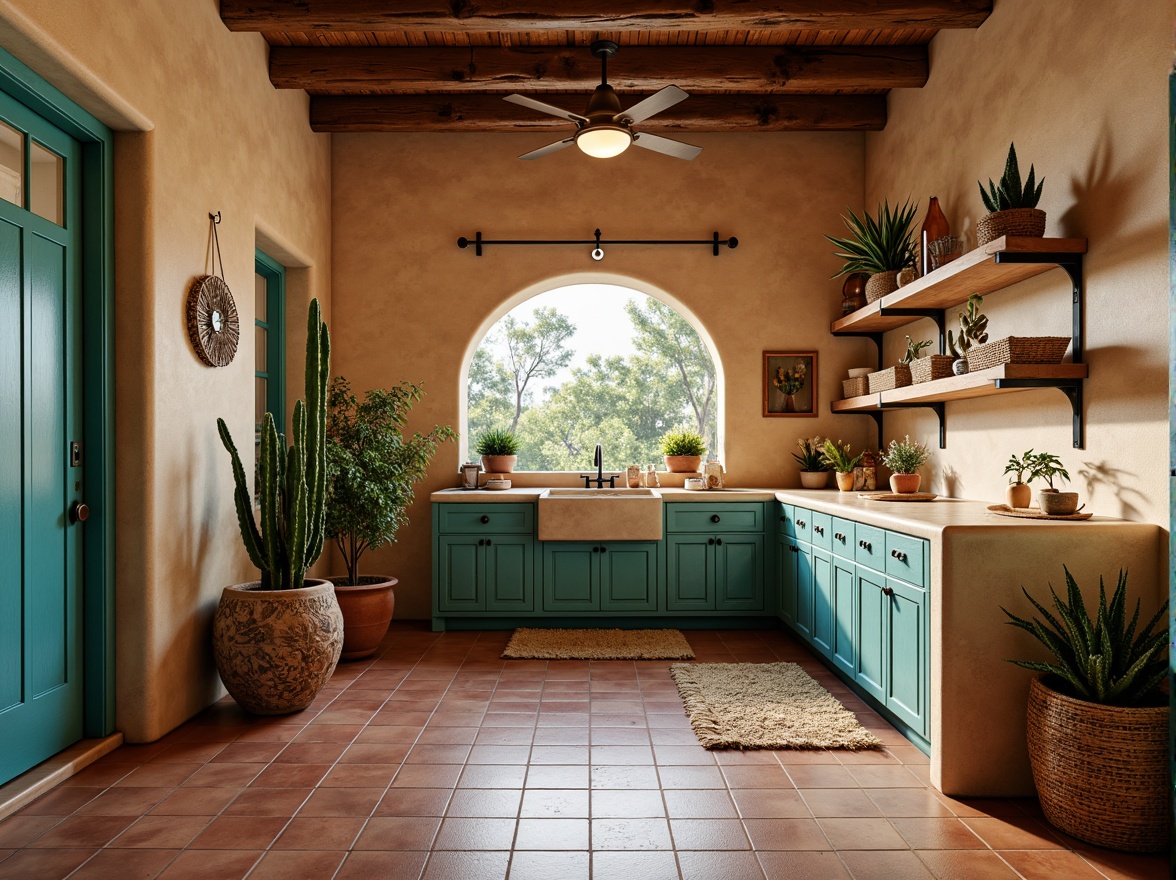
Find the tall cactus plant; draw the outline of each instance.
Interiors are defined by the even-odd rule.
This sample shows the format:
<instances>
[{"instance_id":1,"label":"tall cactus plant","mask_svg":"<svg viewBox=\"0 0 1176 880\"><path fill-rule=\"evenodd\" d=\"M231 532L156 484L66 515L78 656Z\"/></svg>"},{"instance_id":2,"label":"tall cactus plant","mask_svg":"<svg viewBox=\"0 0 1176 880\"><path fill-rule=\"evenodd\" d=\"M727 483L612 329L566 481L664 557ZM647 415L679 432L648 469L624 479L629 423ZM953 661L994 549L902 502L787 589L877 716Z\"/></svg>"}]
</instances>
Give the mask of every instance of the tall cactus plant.
<instances>
[{"instance_id":1,"label":"tall cactus plant","mask_svg":"<svg viewBox=\"0 0 1176 880\"><path fill-rule=\"evenodd\" d=\"M260 460L257 477L260 506L260 526L256 519L242 461L224 419L217 419L219 434L231 457L235 486L234 498L242 538L251 561L261 572L261 589L295 589L303 586L306 571L321 554L325 532L327 383L329 378L330 340L317 298L311 301L308 315L305 382L305 400L296 401L293 418L293 443L287 450L284 437L278 432L272 414L266 413L261 430Z\"/></svg>"}]
</instances>

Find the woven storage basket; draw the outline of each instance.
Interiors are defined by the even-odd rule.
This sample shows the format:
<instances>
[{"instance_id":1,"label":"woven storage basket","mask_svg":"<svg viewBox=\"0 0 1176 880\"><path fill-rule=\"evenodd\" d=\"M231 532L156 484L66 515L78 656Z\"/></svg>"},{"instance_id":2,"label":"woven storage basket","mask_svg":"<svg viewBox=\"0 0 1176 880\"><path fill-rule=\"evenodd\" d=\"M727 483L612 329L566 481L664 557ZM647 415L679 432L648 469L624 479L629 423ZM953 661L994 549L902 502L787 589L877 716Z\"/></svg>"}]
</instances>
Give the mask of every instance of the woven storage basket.
<instances>
[{"instance_id":1,"label":"woven storage basket","mask_svg":"<svg viewBox=\"0 0 1176 880\"><path fill-rule=\"evenodd\" d=\"M843 397L848 398L865 395L869 392L869 384L866 376L842 380L843 393Z\"/></svg>"},{"instance_id":2,"label":"woven storage basket","mask_svg":"<svg viewBox=\"0 0 1176 880\"><path fill-rule=\"evenodd\" d=\"M1086 842L1126 851L1149 852L1168 848L1170 817L1168 758L1168 707L1128 708L1105 706L1072 698L1054 691L1037 674L1030 685L1027 724L1027 742L1034 781L1045 817L1056 827Z\"/></svg>"},{"instance_id":3,"label":"woven storage basket","mask_svg":"<svg viewBox=\"0 0 1176 880\"><path fill-rule=\"evenodd\" d=\"M871 303L898 289L897 271L888 271L871 275L865 285L866 302Z\"/></svg>"},{"instance_id":4,"label":"woven storage basket","mask_svg":"<svg viewBox=\"0 0 1176 880\"><path fill-rule=\"evenodd\" d=\"M1059 364L1071 341L1070 337L1017 337L1011 336L971 348L966 355L969 373L1006 363L1021 364Z\"/></svg>"},{"instance_id":5,"label":"woven storage basket","mask_svg":"<svg viewBox=\"0 0 1176 880\"><path fill-rule=\"evenodd\" d=\"M867 375L869 390L871 394L896 388L912 385L911 370L907 364L899 364L885 370L871 373Z\"/></svg>"},{"instance_id":6,"label":"woven storage basket","mask_svg":"<svg viewBox=\"0 0 1176 880\"><path fill-rule=\"evenodd\" d=\"M952 375L952 364L954 359L950 356L936 354L916 359L909 365L913 384L917 384L947 377Z\"/></svg>"},{"instance_id":7,"label":"woven storage basket","mask_svg":"<svg viewBox=\"0 0 1176 880\"><path fill-rule=\"evenodd\" d=\"M1002 236L1044 237L1046 223L1046 214L1043 210L1035 208L1015 208L988 214L979 220L976 227L978 246L982 246Z\"/></svg>"}]
</instances>

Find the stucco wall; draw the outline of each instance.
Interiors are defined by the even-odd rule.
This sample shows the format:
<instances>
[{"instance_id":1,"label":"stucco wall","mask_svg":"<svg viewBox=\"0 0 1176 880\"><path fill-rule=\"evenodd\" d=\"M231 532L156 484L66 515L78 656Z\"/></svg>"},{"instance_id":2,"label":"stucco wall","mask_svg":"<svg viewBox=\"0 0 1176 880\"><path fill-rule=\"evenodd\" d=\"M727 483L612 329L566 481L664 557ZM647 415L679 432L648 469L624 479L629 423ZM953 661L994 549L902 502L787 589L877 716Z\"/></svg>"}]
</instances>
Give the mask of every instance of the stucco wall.
<instances>
[{"instance_id":1,"label":"stucco wall","mask_svg":"<svg viewBox=\"0 0 1176 880\"><path fill-rule=\"evenodd\" d=\"M305 93L274 91L267 78L267 47L257 34L230 34L220 21L216 2L151 2L117 6L74 0L0 0L0 44L117 131L115 148L117 465L117 725L131 741L152 740L186 719L222 692L210 658L210 619L223 585L256 577L241 546L232 505L229 462L216 434L215 418L225 416L239 445L248 451L252 432L254 350L253 253L258 243L292 267L288 304L289 395L300 396L306 303L313 294L330 303L330 138L309 131ZM235 293L243 334L237 358L225 369L206 368L191 350L184 324L185 293L194 276L212 271L208 212L221 211L220 242L226 280Z\"/></svg>"},{"instance_id":2,"label":"stucco wall","mask_svg":"<svg viewBox=\"0 0 1176 880\"><path fill-rule=\"evenodd\" d=\"M998 0L991 18L976 31L941 31L931 45L931 75L925 89L891 92L886 130L866 137L866 201L919 199L919 223L929 196L937 194L955 232L962 229L975 246L974 224L984 213L976 181L999 178L1010 141L1014 141L1024 175L1032 164L1045 181L1041 207L1048 212L1047 236L1086 237L1086 357L1091 375L1085 386L1086 449L1072 448L1070 406L1060 392L1048 390L947 404L948 448L934 455L935 489L962 497L1002 500L1007 456L1031 448L1059 453L1088 507L1094 513L1167 524L1167 181L1166 88L1171 57L1172 3L1162 0L1110 4L1094 0L1058 3L1047 0ZM985 299L992 339L1013 335L1070 335L1069 284L1063 272L1055 271ZM931 414L909 411L887 416L887 434L934 439L936 424ZM887 357L897 357L907 329L887 334ZM935 326L926 320L909 331L934 339Z\"/></svg>"},{"instance_id":3,"label":"stucco wall","mask_svg":"<svg viewBox=\"0 0 1176 880\"><path fill-rule=\"evenodd\" d=\"M830 337L828 325L840 312L840 282L828 278L838 266L820 232L841 229L839 213L862 200L862 136L854 134L703 135L690 138L704 149L691 163L635 149L612 161L592 160L573 149L534 162L521 162L514 157L545 142L542 135L337 135L333 153L333 215L336 366L360 390L406 380L424 383L428 396L415 410L411 430L439 423L458 425L462 364L469 347L518 295L571 280L633 280L667 295L702 324L714 343L725 376L724 463L734 485L798 485L790 454L798 437L817 433L842 437L859 448L873 430L869 420L830 415L827 403L838 394L845 369L873 355L870 343ZM371 554L366 570L397 575L397 617L428 617L430 605L429 491L457 485L458 448L448 443L436 458L396 545ZM762 418L761 354L770 349L818 351L819 418ZM607 238L709 238L712 232L739 237L739 247L714 258L708 248L613 247L599 264L590 260L587 247L488 247L482 257L456 247L456 239L480 231L488 238L586 238L599 226Z\"/></svg>"}]
</instances>

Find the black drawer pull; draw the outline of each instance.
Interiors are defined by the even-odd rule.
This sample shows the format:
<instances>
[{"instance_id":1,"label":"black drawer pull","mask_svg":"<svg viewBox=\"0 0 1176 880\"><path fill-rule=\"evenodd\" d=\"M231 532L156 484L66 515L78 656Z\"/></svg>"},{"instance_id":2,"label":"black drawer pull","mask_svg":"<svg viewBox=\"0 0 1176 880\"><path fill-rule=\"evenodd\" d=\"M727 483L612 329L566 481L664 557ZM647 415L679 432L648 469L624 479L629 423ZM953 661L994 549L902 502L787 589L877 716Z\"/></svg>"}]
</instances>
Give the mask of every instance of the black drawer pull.
<instances>
[{"instance_id":1,"label":"black drawer pull","mask_svg":"<svg viewBox=\"0 0 1176 880\"><path fill-rule=\"evenodd\" d=\"M798 553L799 551L798 547L794 546L790 546L789 548L791 553Z\"/></svg>"},{"instance_id":2,"label":"black drawer pull","mask_svg":"<svg viewBox=\"0 0 1176 880\"><path fill-rule=\"evenodd\" d=\"M802 528L806 527L805 526L805 522L801 520L797 520L796 523L797 527Z\"/></svg>"},{"instance_id":3,"label":"black drawer pull","mask_svg":"<svg viewBox=\"0 0 1176 880\"><path fill-rule=\"evenodd\" d=\"M600 552L602 553L606 553L607 551L607 547L603 546L600 547Z\"/></svg>"},{"instance_id":4,"label":"black drawer pull","mask_svg":"<svg viewBox=\"0 0 1176 880\"><path fill-rule=\"evenodd\" d=\"M592 549L593 554L594 553L599 553L600 551L600 547L595 545Z\"/></svg>"},{"instance_id":5,"label":"black drawer pull","mask_svg":"<svg viewBox=\"0 0 1176 880\"><path fill-rule=\"evenodd\" d=\"M787 517L785 516L780 516L780 521L783 522L787 522Z\"/></svg>"},{"instance_id":6,"label":"black drawer pull","mask_svg":"<svg viewBox=\"0 0 1176 880\"><path fill-rule=\"evenodd\" d=\"M715 514L711 516L711 521L712 523L716 523L720 522L720 516L717 514Z\"/></svg>"},{"instance_id":7,"label":"black drawer pull","mask_svg":"<svg viewBox=\"0 0 1176 880\"><path fill-rule=\"evenodd\" d=\"M891 551L891 556L897 560L903 562L907 562L907 556L905 553L895 549Z\"/></svg>"},{"instance_id":8,"label":"black drawer pull","mask_svg":"<svg viewBox=\"0 0 1176 880\"><path fill-rule=\"evenodd\" d=\"M709 540L708 538L708 545L712 545L716 542L714 538L710 538Z\"/></svg>"},{"instance_id":9,"label":"black drawer pull","mask_svg":"<svg viewBox=\"0 0 1176 880\"><path fill-rule=\"evenodd\" d=\"M843 543L846 541L846 536L841 533L835 533L834 535L835 539Z\"/></svg>"},{"instance_id":10,"label":"black drawer pull","mask_svg":"<svg viewBox=\"0 0 1176 880\"><path fill-rule=\"evenodd\" d=\"M481 523L485 524L489 523L490 520L488 515L482 515L480 519Z\"/></svg>"},{"instance_id":11,"label":"black drawer pull","mask_svg":"<svg viewBox=\"0 0 1176 880\"><path fill-rule=\"evenodd\" d=\"M478 544L480 546L484 546L485 544L485 539L479 539Z\"/></svg>"},{"instance_id":12,"label":"black drawer pull","mask_svg":"<svg viewBox=\"0 0 1176 880\"><path fill-rule=\"evenodd\" d=\"M864 540L859 540L858 546L863 549L871 553L872 547L871 543Z\"/></svg>"},{"instance_id":13,"label":"black drawer pull","mask_svg":"<svg viewBox=\"0 0 1176 880\"><path fill-rule=\"evenodd\" d=\"M814 525L812 530L819 535L824 535L824 531L823 527Z\"/></svg>"},{"instance_id":14,"label":"black drawer pull","mask_svg":"<svg viewBox=\"0 0 1176 880\"><path fill-rule=\"evenodd\" d=\"M887 596L893 596L894 592L893 588L887 587L882 587L882 593Z\"/></svg>"},{"instance_id":15,"label":"black drawer pull","mask_svg":"<svg viewBox=\"0 0 1176 880\"><path fill-rule=\"evenodd\" d=\"M485 541L486 546L491 546L492 542L488 537Z\"/></svg>"},{"instance_id":16,"label":"black drawer pull","mask_svg":"<svg viewBox=\"0 0 1176 880\"><path fill-rule=\"evenodd\" d=\"M721 538L717 538L719 539L716 539L716 544L721 546L723 543L722 539Z\"/></svg>"}]
</instances>

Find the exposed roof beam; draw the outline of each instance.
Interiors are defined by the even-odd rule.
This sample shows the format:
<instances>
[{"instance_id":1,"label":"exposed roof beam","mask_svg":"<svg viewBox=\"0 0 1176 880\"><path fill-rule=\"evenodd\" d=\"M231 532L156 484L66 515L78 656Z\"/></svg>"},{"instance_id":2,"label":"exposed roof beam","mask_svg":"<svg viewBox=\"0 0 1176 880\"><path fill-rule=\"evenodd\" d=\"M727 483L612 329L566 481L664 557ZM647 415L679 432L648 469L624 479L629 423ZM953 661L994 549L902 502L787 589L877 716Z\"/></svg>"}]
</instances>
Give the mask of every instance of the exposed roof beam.
<instances>
[{"instance_id":1,"label":"exposed roof beam","mask_svg":"<svg viewBox=\"0 0 1176 880\"><path fill-rule=\"evenodd\" d=\"M559 0L531 0L525 4L504 0L407 0L393 4L382 0L220 0L221 18L232 31L385 31L418 30L459 32L496 31L543 31L555 29L608 30L639 30L811 29L840 30L887 28L975 28L991 14L993 0L747 0L737 3L717 3L712 0L641 0L637 3L603 0L590 4L574 4Z\"/></svg>"},{"instance_id":2,"label":"exposed roof beam","mask_svg":"<svg viewBox=\"0 0 1176 880\"><path fill-rule=\"evenodd\" d=\"M315 132L409 132L413 131L574 133L573 125L554 117L531 113L494 95L437 95L311 96L310 121ZM696 95L644 122L637 129L652 132L691 132L881 130L886 122L886 96L876 95L802 96ZM545 101L578 110L582 95L544 96ZM646 96L631 96L632 103Z\"/></svg>"},{"instance_id":3,"label":"exposed roof beam","mask_svg":"<svg viewBox=\"0 0 1176 880\"><path fill-rule=\"evenodd\" d=\"M275 86L324 93L387 91L430 92L589 92L600 82L600 63L583 49L481 47L472 49L420 48L306 48L272 47L270 54L270 78ZM710 46L704 47L626 47L618 60L609 66L609 83L619 90L655 90L671 82L689 91L733 91L754 93L807 92L860 89L867 90L924 86L928 75L927 46L743 47Z\"/></svg>"}]
</instances>

